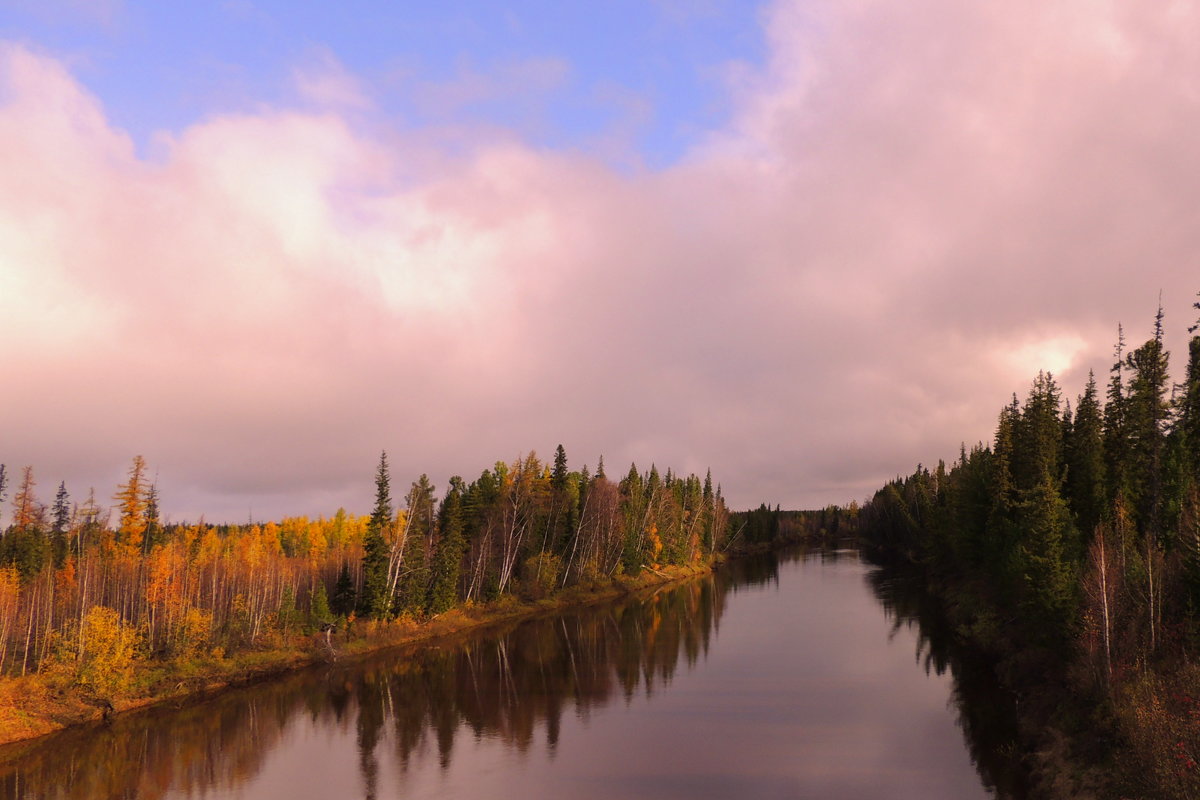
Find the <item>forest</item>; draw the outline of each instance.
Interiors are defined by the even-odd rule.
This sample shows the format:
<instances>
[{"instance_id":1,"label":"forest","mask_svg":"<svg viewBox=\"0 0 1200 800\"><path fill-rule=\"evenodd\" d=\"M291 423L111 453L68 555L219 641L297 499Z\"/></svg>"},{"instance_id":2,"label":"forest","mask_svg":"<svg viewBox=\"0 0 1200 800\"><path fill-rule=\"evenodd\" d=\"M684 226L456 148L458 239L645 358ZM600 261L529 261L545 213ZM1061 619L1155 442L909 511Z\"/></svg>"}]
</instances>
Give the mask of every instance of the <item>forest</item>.
<instances>
[{"instance_id":1,"label":"forest","mask_svg":"<svg viewBox=\"0 0 1200 800\"><path fill-rule=\"evenodd\" d=\"M863 506L859 519L862 536L876 558L917 566L930 587L942 597L960 636L994 655L999 676L1020 698L1035 765L1059 794L1164 797L1200 797L1200 670L1194 661L1200 649L1200 334L1200 323L1191 327L1183 381L1171 381L1161 305L1148 340L1131 350L1120 327L1103 397L1093 373L1073 405L1050 373L1039 373L1022 402L1016 395L1000 410L992 443L961 448L957 460L890 481Z\"/></svg>"},{"instance_id":2,"label":"forest","mask_svg":"<svg viewBox=\"0 0 1200 800\"><path fill-rule=\"evenodd\" d=\"M375 503L369 515L354 515L340 509L329 518L291 517L259 524L163 523L158 488L143 457L135 457L108 507L90 490L84 502L74 502L61 482L50 505L39 500L32 467L24 467L13 483L10 522L0 540L0 682L25 681L22 687L74 692L95 705L155 693L156 687L280 648L309 653L332 647L333 637L369 636L389 626L412 626L453 610L513 599L538 600L565 588L602 586L643 573L706 565L725 547L729 513L711 477L638 470L635 464L616 482L607 476L601 459L596 469L570 470L561 444L550 464L531 453L486 469L472 482L453 476L440 496L424 474L395 502L386 451L375 469ZM0 501L7 494L9 475L0 465Z\"/></svg>"}]
</instances>

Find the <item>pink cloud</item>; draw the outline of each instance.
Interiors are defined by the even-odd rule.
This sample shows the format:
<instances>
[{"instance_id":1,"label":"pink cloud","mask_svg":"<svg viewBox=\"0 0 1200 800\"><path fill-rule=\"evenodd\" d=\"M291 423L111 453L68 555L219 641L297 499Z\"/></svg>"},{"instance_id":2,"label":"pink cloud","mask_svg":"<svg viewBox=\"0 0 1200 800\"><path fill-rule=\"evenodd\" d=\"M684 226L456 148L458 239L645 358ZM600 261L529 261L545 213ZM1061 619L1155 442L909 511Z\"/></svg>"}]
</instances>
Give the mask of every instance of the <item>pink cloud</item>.
<instances>
[{"instance_id":1,"label":"pink cloud","mask_svg":"<svg viewBox=\"0 0 1200 800\"><path fill-rule=\"evenodd\" d=\"M1197 118L1195 4L1158 7L1021 2L995 6L924 0L900 6L884 2L776 3L765 17L772 58L763 70L740 75L736 118L670 169L619 174L597 157L532 150L510 132L460 128L446 147L438 130L394 130L372 105L368 86L333 61L298 74L315 106L212 117L163 139L145 159L59 61L10 44L0 52L0 336L23 345L2 350L7 432L0 461L36 465L44 484L62 477L78 497L93 483L104 497L138 451L159 468L166 506L177 516L309 513L367 507L375 453L386 447L400 476L428 472L435 481L563 442L575 466L602 453L611 472L635 460L715 473L736 506L768 501L803 507L864 497L881 480L990 436L996 411L1014 389L1022 394L1042 360L1063 366L1068 395L1080 390L1088 367L1105 370L1118 319L1136 342L1147 334L1161 287L1177 354L1195 291ZM542 91L557 90L565 67L531 64ZM466 82L450 103L492 92Z\"/></svg>"}]
</instances>

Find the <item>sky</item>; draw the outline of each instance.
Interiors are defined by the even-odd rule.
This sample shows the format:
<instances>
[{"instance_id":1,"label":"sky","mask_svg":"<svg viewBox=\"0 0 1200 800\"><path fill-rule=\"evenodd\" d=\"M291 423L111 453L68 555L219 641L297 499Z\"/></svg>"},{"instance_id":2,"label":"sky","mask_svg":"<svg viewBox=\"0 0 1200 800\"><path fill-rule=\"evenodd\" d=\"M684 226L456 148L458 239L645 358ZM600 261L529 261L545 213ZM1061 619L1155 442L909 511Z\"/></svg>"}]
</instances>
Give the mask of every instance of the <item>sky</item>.
<instances>
[{"instance_id":1,"label":"sky","mask_svg":"<svg viewBox=\"0 0 1200 800\"><path fill-rule=\"evenodd\" d=\"M137 453L147 459L169 520L231 521L369 511L379 451L388 451L395 488L426 472L437 487L534 450L547 461L561 442L573 468L603 460L614 477L636 464L713 475L732 507L812 508L866 498L886 480L992 437L999 408L1045 368L1076 398L1092 368L1105 383L1120 322L1133 346L1149 338L1161 295L1174 378L1179 379L1200 278L1200 2L880 0L624 0L592 5L543 1L426 3L138 2L131 0L0 0L0 459L12 474L30 464L45 503L63 480L74 499L109 500Z\"/></svg>"}]
</instances>

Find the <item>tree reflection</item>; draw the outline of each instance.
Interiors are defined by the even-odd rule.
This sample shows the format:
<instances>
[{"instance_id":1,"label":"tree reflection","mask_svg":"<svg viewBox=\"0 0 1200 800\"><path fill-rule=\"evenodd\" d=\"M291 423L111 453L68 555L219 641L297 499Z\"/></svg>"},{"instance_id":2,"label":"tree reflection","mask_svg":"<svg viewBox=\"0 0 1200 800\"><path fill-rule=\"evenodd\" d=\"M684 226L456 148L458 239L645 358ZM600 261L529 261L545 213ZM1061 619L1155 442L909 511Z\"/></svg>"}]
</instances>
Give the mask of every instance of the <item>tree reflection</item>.
<instances>
[{"instance_id":1,"label":"tree reflection","mask_svg":"<svg viewBox=\"0 0 1200 800\"><path fill-rule=\"evenodd\" d=\"M770 558L744 561L720 580L702 579L625 601L498 627L462 638L461 642L378 655L359 664L312 669L255 686L231 691L177 710L160 709L116 719L106 727L70 731L0 753L0 797L50 799L159 798L173 792L188 797L235 789L260 773L271 752L291 729L302 723L338 729L354 737L364 796L376 798L382 759L390 759L401 773L434 750L442 769L449 768L458 736L498 739L520 754L533 747L540 730L551 755L558 745L564 713L587 719L592 710L643 693L649 695L672 681L682 663L689 670L705 656L730 592L740 584L778 580L778 563Z\"/></svg>"},{"instance_id":2,"label":"tree reflection","mask_svg":"<svg viewBox=\"0 0 1200 800\"><path fill-rule=\"evenodd\" d=\"M971 650L954 631L940 599L929 592L921 575L910 569L889 565L867 572L866 580L892 622L892 635L902 629L913 630L916 640L915 658L927 673L933 672L940 676L948 671L952 679L952 698L971 758L985 786L995 791L999 798L1021 798L1028 793L1017 747L1018 735L1017 705L1014 696L999 684L989 660L981 653Z\"/></svg>"}]
</instances>

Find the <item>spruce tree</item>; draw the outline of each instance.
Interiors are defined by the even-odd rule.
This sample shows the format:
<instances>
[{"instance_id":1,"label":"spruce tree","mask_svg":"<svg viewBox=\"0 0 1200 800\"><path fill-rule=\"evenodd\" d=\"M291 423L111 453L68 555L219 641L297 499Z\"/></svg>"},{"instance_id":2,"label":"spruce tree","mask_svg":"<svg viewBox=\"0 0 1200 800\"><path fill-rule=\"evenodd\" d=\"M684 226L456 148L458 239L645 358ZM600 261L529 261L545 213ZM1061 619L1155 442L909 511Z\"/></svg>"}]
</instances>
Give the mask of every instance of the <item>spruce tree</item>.
<instances>
[{"instance_id":1,"label":"spruce tree","mask_svg":"<svg viewBox=\"0 0 1200 800\"><path fill-rule=\"evenodd\" d=\"M566 453L561 443L556 447L553 470L551 474L551 485L553 489L560 492L565 490L568 474Z\"/></svg>"},{"instance_id":2,"label":"spruce tree","mask_svg":"<svg viewBox=\"0 0 1200 800\"><path fill-rule=\"evenodd\" d=\"M159 498L156 481L150 485L146 496L145 519L145 530L143 542L143 552L149 552L155 545L163 543L164 533L161 523L159 512Z\"/></svg>"},{"instance_id":3,"label":"spruce tree","mask_svg":"<svg viewBox=\"0 0 1200 800\"><path fill-rule=\"evenodd\" d=\"M1189 356L1184 380L1178 396L1178 420L1177 427L1180 433L1180 442L1183 452L1183 461L1185 472L1185 486L1200 483L1200 335L1196 335L1200 328L1200 319L1196 324L1189 327L1188 332L1193 334L1188 343ZM1196 310L1200 310L1200 302L1192 304Z\"/></svg>"},{"instance_id":4,"label":"spruce tree","mask_svg":"<svg viewBox=\"0 0 1200 800\"><path fill-rule=\"evenodd\" d=\"M52 524L50 538L51 554L56 568L61 567L65 562L68 551L67 534L70 523L70 511L69 498L64 482L60 482L52 509Z\"/></svg>"},{"instance_id":5,"label":"spruce tree","mask_svg":"<svg viewBox=\"0 0 1200 800\"><path fill-rule=\"evenodd\" d=\"M1168 389L1168 353L1163 349L1162 314L1161 306L1156 316L1154 336L1127 357L1127 365L1132 372L1129 389L1126 416L1126 428L1128 447L1126 467L1131 504L1138 530L1144 535L1161 536L1163 530L1164 468L1166 426L1169 416Z\"/></svg>"},{"instance_id":6,"label":"spruce tree","mask_svg":"<svg viewBox=\"0 0 1200 800\"><path fill-rule=\"evenodd\" d=\"M1125 365L1125 339L1123 327L1118 325L1118 342L1114 348L1115 361L1110 369L1110 381L1107 389L1104 410L1104 448L1106 509L1113 509L1119 504L1127 506L1130 492L1128 476L1129 448L1127 428L1127 398L1123 372Z\"/></svg>"},{"instance_id":7,"label":"spruce tree","mask_svg":"<svg viewBox=\"0 0 1200 800\"><path fill-rule=\"evenodd\" d=\"M407 507L407 535L403 556L403 571L397 585L395 602L396 608L414 614L422 612L427 604L430 574L427 559L431 537L434 529L435 488L423 473L412 485L406 497Z\"/></svg>"},{"instance_id":8,"label":"spruce tree","mask_svg":"<svg viewBox=\"0 0 1200 800\"><path fill-rule=\"evenodd\" d=\"M354 580L351 575L348 563L343 563L336 581L331 605L333 613L339 616L347 616L354 611L357 597ZM321 586L322 593L324 596L324 585L322 581Z\"/></svg>"},{"instance_id":9,"label":"spruce tree","mask_svg":"<svg viewBox=\"0 0 1200 800\"><path fill-rule=\"evenodd\" d=\"M309 616L310 624L314 629L318 629L322 626L332 621L332 616L324 582L318 578L310 594L310 609Z\"/></svg>"},{"instance_id":10,"label":"spruce tree","mask_svg":"<svg viewBox=\"0 0 1200 800\"><path fill-rule=\"evenodd\" d=\"M458 600L458 583L465 544L463 533L462 504L462 482L460 478L451 478L449 490L441 505L438 516L440 534L433 558L429 596L426 611L431 614L440 614L452 608Z\"/></svg>"},{"instance_id":11,"label":"spruce tree","mask_svg":"<svg viewBox=\"0 0 1200 800\"><path fill-rule=\"evenodd\" d=\"M1104 509L1104 465L1102 413L1097 396L1097 387L1094 374L1090 372L1088 382L1083 394L1079 397L1073 423L1070 443L1067 452L1067 492L1069 503L1084 541L1088 541L1102 518Z\"/></svg>"},{"instance_id":12,"label":"spruce tree","mask_svg":"<svg viewBox=\"0 0 1200 800\"><path fill-rule=\"evenodd\" d=\"M381 454L376 476L376 502L368 523L363 542L363 588L359 597L361 614L385 619L390 613L392 604L388 583L388 568L389 556L386 535L393 522L393 512L390 494L390 479L386 451Z\"/></svg>"}]
</instances>

